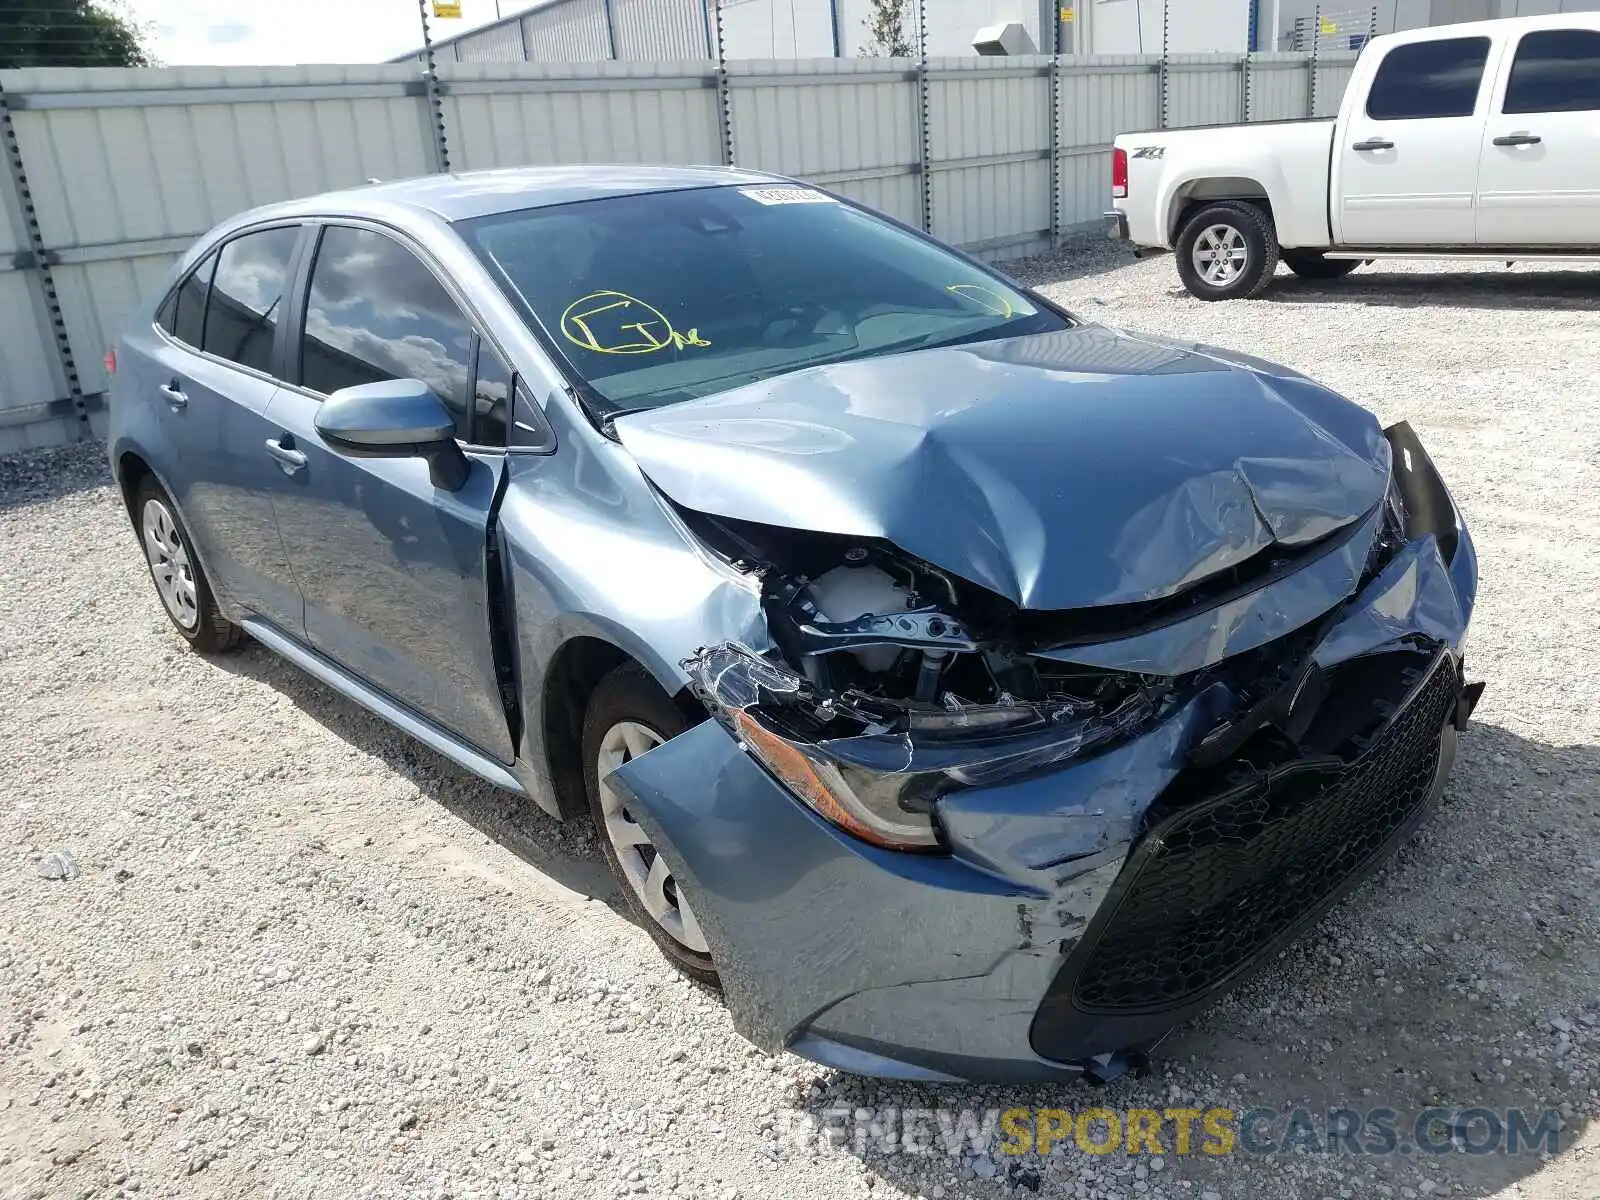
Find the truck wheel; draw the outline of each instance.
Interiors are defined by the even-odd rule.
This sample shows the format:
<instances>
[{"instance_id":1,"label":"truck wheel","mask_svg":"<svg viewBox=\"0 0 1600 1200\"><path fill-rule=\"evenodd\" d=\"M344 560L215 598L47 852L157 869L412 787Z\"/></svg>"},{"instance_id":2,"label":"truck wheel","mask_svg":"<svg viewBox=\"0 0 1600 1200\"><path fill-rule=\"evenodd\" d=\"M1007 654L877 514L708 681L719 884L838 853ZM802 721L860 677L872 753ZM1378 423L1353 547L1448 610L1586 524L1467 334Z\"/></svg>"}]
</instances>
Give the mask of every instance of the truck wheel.
<instances>
[{"instance_id":1,"label":"truck wheel","mask_svg":"<svg viewBox=\"0 0 1600 1200\"><path fill-rule=\"evenodd\" d=\"M1209 301L1256 297L1269 285L1277 267L1280 251L1271 219L1257 205L1240 201L1226 201L1204 206L1189 218L1179 235L1176 247L1177 268L1187 290L1198 299Z\"/></svg>"},{"instance_id":2,"label":"truck wheel","mask_svg":"<svg viewBox=\"0 0 1600 1200\"><path fill-rule=\"evenodd\" d=\"M708 945L693 912L664 859L626 805L622 793L609 787L605 778L615 769L686 730L691 723L642 667L629 662L611 672L599 684L590 700L581 734L587 798L606 862L619 880L631 909L666 957L684 974L712 988L721 986Z\"/></svg>"},{"instance_id":3,"label":"truck wheel","mask_svg":"<svg viewBox=\"0 0 1600 1200\"><path fill-rule=\"evenodd\" d=\"M1331 280L1345 276L1361 265L1360 260L1327 259L1321 251L1294 249L1282 249L1281 259L1298 277L1309 280Z\"/></svg>"}]
</instances>

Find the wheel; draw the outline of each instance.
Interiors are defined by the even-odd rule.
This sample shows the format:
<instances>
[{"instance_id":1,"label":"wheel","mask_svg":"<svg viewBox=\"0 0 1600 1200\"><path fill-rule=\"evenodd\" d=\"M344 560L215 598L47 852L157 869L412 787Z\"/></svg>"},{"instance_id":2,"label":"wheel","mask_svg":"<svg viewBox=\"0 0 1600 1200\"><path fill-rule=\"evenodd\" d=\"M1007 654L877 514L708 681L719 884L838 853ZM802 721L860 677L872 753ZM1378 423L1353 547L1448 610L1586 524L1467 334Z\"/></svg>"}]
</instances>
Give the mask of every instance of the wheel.
<instances>
[{"instance_id":1,"label":"wheel","mask_svg":"<svg viewBox=\"0 0 1600 1200\"><path fill-rule=\"evenodd\" d=\"M134 514L150 573L164 608L176 629L196 650L217 654L234 648L242 641L243 631L223 616L188 535L170 498L153 476L145 475L135 491Z\"/></svg>"},{"instance_id":2,"label":"wheel","mask_svg":"<svg viewBox=\"0 0 1600 1200\"><path fill-rule=\"evenodd\" d=\"M717 971L697 919L663 859L626 806L622 795L605 784L607 775L621 765L686 730L691 723L668 696L640 666L630 663L617 668L602 680L590 700L583 727L582 748L588 802L605 858L622 884L630 906L665 955L681 972L710 987L719 987Z\"/></svg>"},{"instance_id":3,"label":"wheel","mask_svg":"<svg viewBox=\"0 0 1600 1200\"><path fill-rule=\"evenodd\" d=\"M1280 252L1282 260L1298 277L1309 280L1330 280L1344 277L1362 264L1359 260L1327 259L1321 251L1308 250L1284 249Z\"/></svg>"},{"instance_id":4,"label":"wheel","mask_svg":"<svg viewBox=\"0 0 1600 1200\"><path fill-rule=\"evenodd\" d=\"M1176 250L1177 268L1187 290L1198 299L1209 301L1256 297L1270 284L1279 260L1279 249L1273 224L1261 207L1242 201L1225 201L1203 206L1188 219L1179 235Z\"/></svg>"}]
</instances>

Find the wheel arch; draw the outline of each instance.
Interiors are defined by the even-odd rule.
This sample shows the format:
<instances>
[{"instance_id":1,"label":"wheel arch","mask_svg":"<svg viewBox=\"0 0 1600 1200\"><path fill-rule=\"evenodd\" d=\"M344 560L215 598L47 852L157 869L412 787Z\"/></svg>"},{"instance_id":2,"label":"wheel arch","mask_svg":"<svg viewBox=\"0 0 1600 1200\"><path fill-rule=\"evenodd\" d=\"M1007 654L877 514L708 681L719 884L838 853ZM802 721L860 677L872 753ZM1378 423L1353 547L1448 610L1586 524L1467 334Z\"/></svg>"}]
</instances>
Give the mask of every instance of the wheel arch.
<instances>
[{"instance_id":1,"label":"wheel arch","mask_svg":"<svg viewBox=\"0 0 1600 1200\"><path fill-rule=\"evenodd\" d=\"M553 652L539 688L539 715L536 728L542 744L536 753L539 765L545 770L560 817L564 819L586 815L588 806L581 750L584 718L596 689L604 678L620 667L633 664L658 683L692 724L704 719L707 711L686 684L673 690L649 664L611 640L590 631L569 636Z\"/></svg>"},{"instance_id":2,"label":"wheel arch","mask_svg":"<svg viewBox=\"0 0 1600 1200\"><path fill-rule=\"evenodd\" d=\"M1201 175L1177 182L1167 202L1165 230L1169 245L1175 246L1180 232L1192 213L1203 206L1220 201L1231 200L1253 203L1264 210L1269 220L1275 221L1271 192L1261 181L1247 176L1223 176Z\"/></svg>"}]
</instances>

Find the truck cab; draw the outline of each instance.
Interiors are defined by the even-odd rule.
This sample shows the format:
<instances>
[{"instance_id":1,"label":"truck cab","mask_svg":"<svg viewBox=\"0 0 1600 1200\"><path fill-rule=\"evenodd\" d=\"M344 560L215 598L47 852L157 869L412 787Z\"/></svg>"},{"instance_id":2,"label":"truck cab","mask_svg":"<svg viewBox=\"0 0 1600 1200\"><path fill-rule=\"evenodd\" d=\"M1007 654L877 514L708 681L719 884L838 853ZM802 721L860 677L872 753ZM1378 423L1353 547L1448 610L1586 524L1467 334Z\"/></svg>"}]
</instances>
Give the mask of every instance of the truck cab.
<instances>
[{"instance_id":1,"label":"truck cab","mask_svg":"<svg viewBox=\"0 0 1600 1200\"><path fill-rule=\"evenodd\" d=\"M1255 296L1266 289L1280 260L1301 276L1334 280L1368 260L1387 257L1449 257L1492 261L1600 259L1600 13L1570 14L1436 27L1377 37L1362 51L1335 119L1154 131L1119 135L1113 149L1113 234L1146 249L1174 249L1180 276L1190 293L1206 301Z\"/></svg>"}]
</instances>

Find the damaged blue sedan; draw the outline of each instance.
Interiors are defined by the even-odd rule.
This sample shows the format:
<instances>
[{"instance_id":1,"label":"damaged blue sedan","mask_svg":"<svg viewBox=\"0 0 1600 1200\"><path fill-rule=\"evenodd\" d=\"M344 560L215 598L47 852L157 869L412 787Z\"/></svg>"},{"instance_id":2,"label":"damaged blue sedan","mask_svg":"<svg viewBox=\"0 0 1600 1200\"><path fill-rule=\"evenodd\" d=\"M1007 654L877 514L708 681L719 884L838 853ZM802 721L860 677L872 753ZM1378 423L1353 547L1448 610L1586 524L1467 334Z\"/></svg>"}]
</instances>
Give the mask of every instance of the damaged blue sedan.
<instances>
[{"instance_id":1,"label":"damaged blue sedan","mask_svg":"<svg viewBox=\"0 0 1600 1200\"><path fill-rule=\"evenodd\" d=\"M518 170L381 184L245 213L201 239L115 348L109 455L161 601L179 633L207 653L253 638L473 772L558 816L589 819L637 917L676 967L723 991L735 1027L751 1041L849 1071L926 1080L1111 1079L1314 920L1403 840L1439 796L1482 684L1467 684L1461 655L1478 576L1472 540L1420 441L1291 370L1224 351L1099 327L915 231L807 184L731 169L638 166Z\"/></svg>"}]
</instances>

